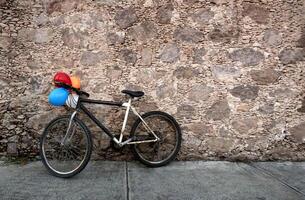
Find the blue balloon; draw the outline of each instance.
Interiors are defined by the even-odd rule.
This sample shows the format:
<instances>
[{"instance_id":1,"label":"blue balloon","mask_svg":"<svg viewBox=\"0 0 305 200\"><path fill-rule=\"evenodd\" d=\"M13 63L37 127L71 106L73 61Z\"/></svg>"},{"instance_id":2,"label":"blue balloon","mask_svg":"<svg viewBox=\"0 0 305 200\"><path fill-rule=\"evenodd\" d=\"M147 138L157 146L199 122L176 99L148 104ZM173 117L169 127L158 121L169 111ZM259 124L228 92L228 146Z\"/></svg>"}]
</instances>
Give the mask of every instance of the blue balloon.
<instances>
[{"instance_id":1,"label":"blue balloon","mask_svg":"<svg viewBox=\"0 0 305 200\"><path fill-rule=\"evenodd\" d=\"M57 88L53 90L52 90L48 97L49 103L54 106L63 106L65 103L68 97L69 93L66 89L62 88Z\"/></svg>"}]
</instances>

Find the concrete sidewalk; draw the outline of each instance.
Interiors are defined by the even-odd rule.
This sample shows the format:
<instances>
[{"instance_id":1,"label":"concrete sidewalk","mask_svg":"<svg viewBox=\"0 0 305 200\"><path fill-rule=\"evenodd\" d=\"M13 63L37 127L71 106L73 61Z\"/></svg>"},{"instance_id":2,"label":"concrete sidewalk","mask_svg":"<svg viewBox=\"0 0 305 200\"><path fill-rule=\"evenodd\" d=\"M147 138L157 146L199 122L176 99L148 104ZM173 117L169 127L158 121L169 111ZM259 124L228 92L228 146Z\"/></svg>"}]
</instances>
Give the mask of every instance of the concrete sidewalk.
<instances>
[{"instance_id":1,"label":"concrete sidewalk","mask_svg":"<svg viewBox=\"0 0 305 200\"><path fill-rule=\"evenodd\" d=\"M70 179L62 179L51 176L43 166L41 162L35 162L22 166L0 164L0 199L6 200L23 199L51 199L92 200L96 199L103 200L113 199L124 200L180 200L184 199L209 200L298 200L305 199L305 162L264 162L247 164L243 163L221 162L206 162L202 161L190 162L175 162L165 167L157 168L147 168L139 163L131 162L124 162L92 161L82 173Z\"/></svg>"}]
</instances>

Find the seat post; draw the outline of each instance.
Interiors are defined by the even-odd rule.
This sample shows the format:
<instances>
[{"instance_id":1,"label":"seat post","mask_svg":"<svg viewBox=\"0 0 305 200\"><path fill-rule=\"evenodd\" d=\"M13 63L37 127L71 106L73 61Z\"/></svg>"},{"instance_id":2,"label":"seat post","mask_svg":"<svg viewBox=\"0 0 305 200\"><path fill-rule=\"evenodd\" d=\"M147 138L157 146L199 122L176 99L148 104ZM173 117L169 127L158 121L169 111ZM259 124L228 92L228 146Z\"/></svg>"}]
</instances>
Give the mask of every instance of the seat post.
<instances>
[{"instance_id":1,"label":"seat post","mask_svg":"<svg viewBox=\"0 0 305 200\"><path fill-rule=\"evenodd\" d=\"M127 122L130 109L131 105L131 102L132 98L129 98L128 103L124 103L123 106L127 108L126 109L124 120L122 127L120 136L119 141L119 143L121 143L123 138L123 133L126 127Z\"/></svg>"}]
</instances>

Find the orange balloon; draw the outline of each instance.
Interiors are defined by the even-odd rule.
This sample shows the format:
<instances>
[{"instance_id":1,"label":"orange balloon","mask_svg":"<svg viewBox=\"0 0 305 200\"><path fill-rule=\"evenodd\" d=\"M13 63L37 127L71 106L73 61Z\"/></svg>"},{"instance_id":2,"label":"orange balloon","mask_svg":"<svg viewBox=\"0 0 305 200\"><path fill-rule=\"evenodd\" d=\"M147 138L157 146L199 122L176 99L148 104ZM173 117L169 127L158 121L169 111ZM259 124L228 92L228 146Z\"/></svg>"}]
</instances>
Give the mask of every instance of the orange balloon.
<instances>
[{"instance_id":1,"label":"orange balloon","mask_svg":"<svg viewBox=\"0 0 305 200\"><path fill-rule=\"evenodd\" d=\"M81 85L80 84L80 78L76 76L71 76L73 77L70 77L72 83L72 87L79 89L80 89Z\"/></svg>"}]
</instances>

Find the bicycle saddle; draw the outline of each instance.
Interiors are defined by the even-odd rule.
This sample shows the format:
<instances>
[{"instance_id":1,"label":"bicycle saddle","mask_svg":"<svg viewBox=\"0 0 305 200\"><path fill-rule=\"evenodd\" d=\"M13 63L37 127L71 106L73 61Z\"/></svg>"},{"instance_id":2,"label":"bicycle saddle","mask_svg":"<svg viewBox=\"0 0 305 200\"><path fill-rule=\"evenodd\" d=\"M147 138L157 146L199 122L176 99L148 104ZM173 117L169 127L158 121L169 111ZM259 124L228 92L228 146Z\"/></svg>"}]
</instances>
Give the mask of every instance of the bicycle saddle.
<instances>
[{"instance_id":1,"label":"bicycle saddle","mask_svg":"<svg viewBox=\"0 0 305 200\"><path fill-rule=\"evenodd\" d=\"M144 92L140 91L136 91L126 90L122 90L121 92L130 96L133 98L136 97L140 97L144 95Z\"/></svg>"}]
</instances>

